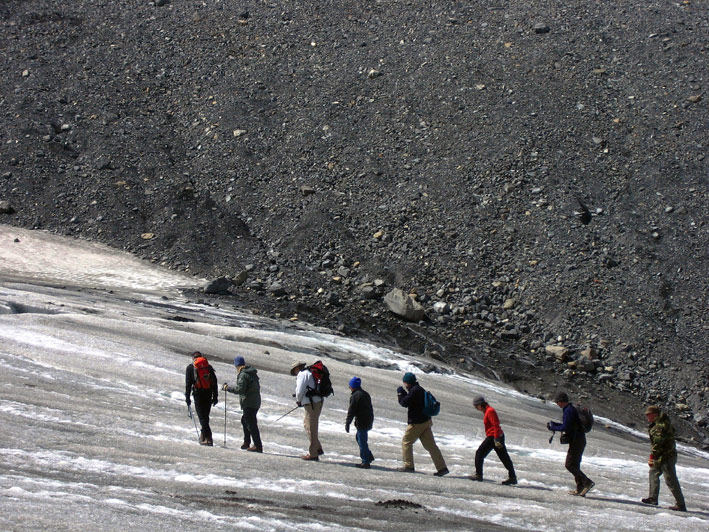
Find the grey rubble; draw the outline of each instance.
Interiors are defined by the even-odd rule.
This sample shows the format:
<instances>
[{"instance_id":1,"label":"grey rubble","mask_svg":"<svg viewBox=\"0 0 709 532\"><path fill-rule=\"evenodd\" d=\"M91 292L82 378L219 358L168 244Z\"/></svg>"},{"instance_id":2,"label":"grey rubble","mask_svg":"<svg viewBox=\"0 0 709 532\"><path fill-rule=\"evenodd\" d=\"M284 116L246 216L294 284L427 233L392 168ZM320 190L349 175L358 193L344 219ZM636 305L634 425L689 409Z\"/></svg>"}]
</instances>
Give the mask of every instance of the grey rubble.
<instances>
[{"instance_id":1,"label":"grey rubble","mask_svg":"<svg viewBox=\"0 0 709 532\"><path fill-rule=\"evenodd\" d=\"M661 402L687 422L683 430L705 430L707 421L707 170L706 41L708 14L700 3L639 2L591 3L574 0L551 8L534 8L519 0L497 5L435 1L425 7L405 2L260 3L244 8L230 2L198 4L184 2L65 3L9 0L0 6L3 130L0 145L0 200L11 206L0 213L0 222L46 229L107 243L172 268L230 280L250 264L249 281L228 291L252 307L363 334L513 382L530 393L550 394L558 383L591 395L604 410L621 401L638 417L643 402ZM430 321L404 325L386 309L381 297L395 287L416 295ZM563 361L547 353L547 344L570 349ZM576 363L588 346L599 352L596 361ZM591 214L580 222L579 199Z\"/></svg>"}]
</instances>

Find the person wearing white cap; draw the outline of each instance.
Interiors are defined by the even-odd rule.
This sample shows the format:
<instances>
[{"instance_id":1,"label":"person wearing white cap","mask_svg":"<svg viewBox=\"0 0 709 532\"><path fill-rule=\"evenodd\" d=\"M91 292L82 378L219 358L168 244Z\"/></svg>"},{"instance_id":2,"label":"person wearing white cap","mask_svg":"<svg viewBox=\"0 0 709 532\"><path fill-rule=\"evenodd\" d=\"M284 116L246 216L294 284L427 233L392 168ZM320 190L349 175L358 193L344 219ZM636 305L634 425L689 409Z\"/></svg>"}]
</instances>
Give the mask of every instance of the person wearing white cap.
<instances>
[{"instance_id":1,"label":"person wearing white cap","mask_svg":"<svg viewBox=\"0 0 709 532\"><path fill-rule=\"evenodd\" d=\"M295 397L297 405L304 407L304 427L309 439L309 453L300 457L304 460L311 461L318 461L320 455L324 454L318 437L319 419L323 405L323 398L316 394L308 394L308 390L312 390L316 389L316 382L311 372L306 366L305 362L297 361L292 364L290 372L292 376L296 376L296 382Z\"/></svg>"}]
</instances>

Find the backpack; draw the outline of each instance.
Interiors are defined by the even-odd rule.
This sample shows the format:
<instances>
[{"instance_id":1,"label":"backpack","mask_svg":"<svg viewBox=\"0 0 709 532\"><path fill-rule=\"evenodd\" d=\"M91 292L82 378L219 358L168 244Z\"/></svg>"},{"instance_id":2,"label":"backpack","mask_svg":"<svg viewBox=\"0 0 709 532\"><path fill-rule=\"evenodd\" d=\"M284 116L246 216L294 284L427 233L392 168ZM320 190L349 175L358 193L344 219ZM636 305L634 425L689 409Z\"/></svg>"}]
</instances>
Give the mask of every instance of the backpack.
<instances>
[{"instance_id":1,"label":"backpack","mask_svg":"<svg viewBox=\"0 0 709 532\"><path fill-rule=\"evenodd\" d=\"M586 433L590 432L593 426L594 422L594 418L592 413L589 407L581 405L576 405L576 408L580 425L583 430Z\"/></svg>"},{"instance_id":2,"label":"backpack","mask_svg":"<svg viewBox=\"0 0 709 532\"><path fill-rule=\"evenodd\" d=\"M204 356L202 356L195 359L193 363L194 375L195 381L194 386L196 389L207 390L211 388L210 366L207 360Z\"/></svg>"},{"instance_id":3,"label":"backpack","mask_svg":"<svg viewBox=\"0 0 709 532\"><path fill-rule=\"evenodd\" d=\"M422 412L424 416L430 417L438 415L440 411L440 402L438 402L432 393L425 389L424 400L424 404Z\"/></svg>"},{"instance_id":4,"label":"backpack","mask_svg":"<svg viewBox=\"0 0 709 532\"><path fill-rule=\"evenodd\" d=\"M329 370L326 367L321 361L318 361L313 364L305 368L310 371L313 376L315 383L315 389L309 388L306 394L307 397L312 397L313 395L317 395L321 397L326 397L333 394L334 392L330 378Z\"/></svg>"}]
</instances>

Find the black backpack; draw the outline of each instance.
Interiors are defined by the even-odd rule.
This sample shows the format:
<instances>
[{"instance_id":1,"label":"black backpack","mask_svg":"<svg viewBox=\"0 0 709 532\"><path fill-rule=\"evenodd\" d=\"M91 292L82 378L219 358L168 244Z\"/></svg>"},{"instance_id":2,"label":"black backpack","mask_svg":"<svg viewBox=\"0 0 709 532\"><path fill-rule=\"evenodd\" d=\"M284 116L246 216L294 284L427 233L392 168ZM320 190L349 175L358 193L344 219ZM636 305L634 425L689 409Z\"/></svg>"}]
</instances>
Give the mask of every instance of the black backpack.
<instances>
[{"instance_id":1,"label":"black backpack","mask_svg":"<svg viewBox=\"0 0 709 532\"><path fill-rule=\"evenodd\" d=\"M309 388L306 394L307 397L312 397L313 395L317 395L321 397L327 397L333 394L334 392L330 378L329 370L326 367L321 361L318 361L306 368L310 371L313 376L315 383L315 389Z\"/></svg>"},{"instance_id":2,"label":"black backpack","mask_svg":"<svg viewBox=\"0 0 709 532\"><path fill-rule=\"evenodd\" d=\"M589 407L581 405L576 405L576 410L578 415L579 423L584 432L587 433L591 431L594 423L594 418L592 413Z\"/></svg>"}]
</instances>

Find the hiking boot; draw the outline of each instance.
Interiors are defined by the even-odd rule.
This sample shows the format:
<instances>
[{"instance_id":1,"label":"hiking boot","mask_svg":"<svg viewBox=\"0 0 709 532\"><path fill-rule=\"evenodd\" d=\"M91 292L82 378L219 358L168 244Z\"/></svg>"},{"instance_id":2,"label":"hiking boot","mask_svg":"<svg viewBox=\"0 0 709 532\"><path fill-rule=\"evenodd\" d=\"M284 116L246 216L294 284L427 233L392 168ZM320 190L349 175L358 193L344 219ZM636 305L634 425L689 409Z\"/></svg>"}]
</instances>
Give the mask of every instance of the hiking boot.
<instances>
[{"instance_id":1,"label":"hiking boot","mask_svg":"<svg viewBox=\"0 0 709 532\"><path fill-rule=\"evenodd\" d=\"M646 498L644 498L640 501L645 504L657 506L658 504L658 500L654 498L650 497Z\"/></svg>"},{"instance_id":2,"label":"hiking boot","mask_svg":"<svg viewBox=\"0 0 709 532\"><path fill-rule=\"evenodd\" d=\"M204 446L208 446L211 444L205 439L201 440L200 440L199 444Z\"/></svg>"},{"instance_id":3,"label":"hiking boot","mask_svg":"<svg viewBox=\"0 0 709 532\"><path fill-rule=\"evenodd\" d=\"M589 480L584 486L578 494L579 496L584 497L585 497L588 492L592 490L595 485L594 481Z\"/></svg>"},{"instance_id":4,"label":"hiking boot","mask_svg":"<svg viewBox=\"0 0 709 532\"><path fill-rule=\"evenodd\" d=\"M370 469L370 467L371 467L369 463L359 463L355 465L357 466L355 467L362 469Z\"/></svg>"},{"instance_id":5,"label":"hiking boot","mask_svg":"<svg viewBox=\"0 0 709 532\"><path fill-rule=\"evenodd\" d=\"M319 461L319 460L318 456L311 456L309 454L301 456L301 459L308 461Z\"/></svg>"},{"instance_id":6,"label":"hiking boot","mask_svg":"<svg viewBox=\"0 0 709 532\"><path fill-rule=\"evenodd\" d=\"M324 453L323 449L321 447L318 451L318 456L321 455L325 454Z\"/></svg>"},{"instance_id":7,"label":"hiking boot","mask_svg":"<svg viewBox=\"0 0 709 532\"><path fill-rule=\"evenodd\" d=\"M397 469L398 472L411 473L415 472L415 468L413 467L401 467Z\"/></svg>"},{"instance_id":8,"label":"hiking boot","mask_svg":"<svg viewBox=\"0 0 709 532\"><path fill-rule=\"evenodd\" d=\"M212 438L208 438L205 442L204 445L209 446L213 446L213 442Z\"/></svg>"},{"instance_id":9,"label":"hiking boot","mask_svg":"<svg viewBox=\"0 0 709 532\"><path fill-rule=\"evenodd\" d=\"M441 477L446 475L450 472L449 471L447 467L437 471L434 475L435 476Z\"/></svg>"},{"instance_id":10,"label":"hiking boot","mask_svg":"<svg viewBox=\"0 0 709 532\"><path fill-rule=\"evenodd\" d=\"M261 447L253 446L250 447L246 449L249 452L256 452L261 453L263 452Z\"/></svg>"},{"instance_id":11,"label":"hiking boot","mask_svg":"<svg viewBox=\"0 0 709 532\"><path fill-rule=\"evenodd\" d=\"M250 443L251 442L244 442L240 447L241 449L246 450L251 446Z\"/></svg>"},{"instance_id":12,"label":"hiking boot","mask_svg":"<svg viewBox=\"0 0 709 532\"><path fill-rule=\"evenodd\" d=\"M509 478L501 482L502 485L516 485L517 483L517 478L515 477L509 477Z\"/></svg>"},{"instance_id":13,"label":"hiking boot","mask_svg":"<svg viewBox=\"0 0 709 532\"><path fill-rule=\"evenodd\" d=\"M669 508L670 510L675 511L682 512L686 512L686 506L684 505L679 505L677 504Z\"/></svg>"},{"instance_id":14,"label":"hiking boot","mask_svg":"<svg viewBox=\"0 0 709 532\"><path fill-rule=\"evenodd\" d=\"M468 477L468 478L473 481L481 482L483 481L483 477L481 475L475 474Z\"/></svg>"},{"instance_id":15,"label":"hiking boot","mask_svg":"<svg viewBox=\"0 0 709 532\"><path fill-rule=\"evenodd\" d=\"M571 495L576 496L580 495L580 490L576 489L572 490L570 490L567 492Z\"/></svg>"}]
</instances>

